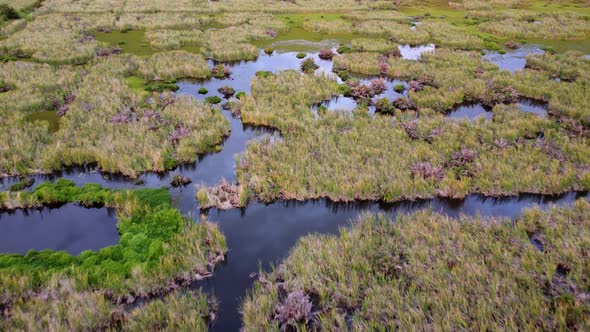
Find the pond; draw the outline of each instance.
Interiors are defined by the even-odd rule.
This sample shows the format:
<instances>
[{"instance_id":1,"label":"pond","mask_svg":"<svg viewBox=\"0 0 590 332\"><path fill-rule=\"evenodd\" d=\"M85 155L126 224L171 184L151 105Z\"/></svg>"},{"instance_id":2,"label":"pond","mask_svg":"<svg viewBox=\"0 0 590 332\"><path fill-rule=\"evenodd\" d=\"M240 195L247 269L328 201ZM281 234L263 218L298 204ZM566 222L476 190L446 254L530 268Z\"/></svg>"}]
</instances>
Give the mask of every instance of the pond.
<instances>
[{"instance_id":1,"label":"pond","mask_svg":"<svg viewBox=\"0 0 590 332\"><path fill-rule=\"evenodd\" d=\"M489 52L482 57L485 60L497 65L501 70L506 70L512 73L524 69L526 65L526 56L530 54L542 54L545 52L536 45L525 45L515 50L504 52L506 53L494 52L496 51Z\"/></svg>"},{"instance_id":2,"label":"pond","mask_svg":"<svg viewBox=\"0 0 590 332\"><path fill-rule=\"evenodd\" d=\"M48 249L59 251L65 251L73 255L77 255L86 250L96 250L119 243L119 236L117 226L116 214L114 210L106 208L86 208L73 204L68 204L58 208L50 208L19 210L0 213L0 253L11 253L26 254L29 250L33 249L38 251Z\"/></svg>"},{"instance_id":3,"label":"pond","mask_svg":"<svg viewBox=\"0 0 590 332\"><path fill-rule=\"evenodd\" d=\"M483 106L481 103L465 103L457 106L452 110L445 114L450 118L456 120L466 120L473 121L478 118L482 117L487 120L491 120L493 116L492 110ZM540 117L546 117L548 110L548 104L544 102L535 100L530 98L524 98L519 98L519 99L516 105L520 110L521 112L530 113Z\"/></svg>"}]
</instances>

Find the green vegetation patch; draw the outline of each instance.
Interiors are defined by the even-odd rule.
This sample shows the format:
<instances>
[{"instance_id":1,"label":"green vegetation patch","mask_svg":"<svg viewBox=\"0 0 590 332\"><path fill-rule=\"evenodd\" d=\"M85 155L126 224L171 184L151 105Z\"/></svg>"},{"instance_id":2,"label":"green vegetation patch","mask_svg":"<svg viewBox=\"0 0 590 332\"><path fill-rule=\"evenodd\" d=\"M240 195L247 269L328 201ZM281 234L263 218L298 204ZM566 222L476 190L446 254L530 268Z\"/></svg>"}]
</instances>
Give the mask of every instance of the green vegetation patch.
<instances>
[{"instance_id":1,"label":"green vegetation patch","mask_svg":"<svg viewBox=\"0 0 590 332\"><path fill-rule=\"evenodd\" d=\"M22 320L23 316L38 315L43 316L53 309L46 307L38 301L48 290L68 284L63 294L51 294L58 297L57 301L81 315L84 309L67 305L87 301L100 303L96 306L112 308L114 303L123 303L136 297L149 298L168 293L170 284L190 282L206 276L210 273L209 269L223 258L226 251L225 239L215 226L205 220L198 223L186 218L177 210L170 207L170 196L167 189L145 189L126 191L105 189L96 184L87 184L80 188L70 181L61 179L54 183L45 182L31 192L0 192L0 206L4 209L25 208L68 203L77 203L87 207L105 205L116 209L119 221L117 226L120 234L119 244L96 251L86 251L77 256L49 250L39 251L30 250L26 255L0 254L1 288L0 298L4 304L10 304L8 311L16 313L7 324L14 327L24 324L37 324L42 322ZM92 320L105 312L99 310L83 322L76 322L80 315L60 317L66 326L71 323L82 324L95 328L105 322ZM140 313L131 314L140 321L149 320L149 316L144 316ZM156 310L163 310L156 304L147 304L146 307ZM202 308L202 304L193 303L195 308ZM186 298L176 300L193 301Z\"/></svg>"},{"instance_id":2,"label":"green vegetation patch","mask_svg":"<svg viewBox=\"0 0 590 332\"><path fill-rule=\"evenodd\" d=\"M588 276L590 265L588 237L590 226L590 203L580 199L573 208L554 208L545 213L537 209L527 210L516 223L501 219L462 218L458 220L430 212L420 212L390 220L384 216L363 215L348 229L341 229L340 236L310 235L301 239L285 261L270 273L263 273L242 307L244 329L249 330L310 329L333 330L343 329L384 331L395 327L403 330L428 329L434 326L444 330L471 329L515 330L554 329L587 330L590 326L590 307L587 300Z\"/></svg>"}]
</instances>

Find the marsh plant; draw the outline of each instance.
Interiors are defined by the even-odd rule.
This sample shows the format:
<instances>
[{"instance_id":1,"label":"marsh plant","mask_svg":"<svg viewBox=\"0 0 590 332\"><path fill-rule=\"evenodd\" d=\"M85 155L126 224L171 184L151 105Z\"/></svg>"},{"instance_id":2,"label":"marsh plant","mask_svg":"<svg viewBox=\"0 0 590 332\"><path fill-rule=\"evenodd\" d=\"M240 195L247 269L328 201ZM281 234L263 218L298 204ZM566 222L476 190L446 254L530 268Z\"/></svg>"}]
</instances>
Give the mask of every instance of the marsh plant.
<instances>
[{"instance_id":1,"label":"marsh plant","mask_svg":"<svg viewBox=\"0 0 590 332\"><path fill-rule=\"evenodd\" d=\"M516 224L506 219L452 218L427 211L398 216L394 221L382 215L364 214L355 220L350 228L341 228L339 236L325 235L309 235L300 239L288 257L270 273L262 273L252 292L242 304L244 330L314 329L335 330L349 328L353 330L388 330L393 326L406 330L430 327L434 324L450 330L465 328L465 324L477 329L484 328L536 329L540 326L552 329L584 329L590 325L586 312L588 303L584 277L588 268L587 242L590 204L580 199L572 208L553 208L546 212L536 209L527 210ZM310 304L311 297L317 299L317 305Z\"/></svg>"}]
</instances>

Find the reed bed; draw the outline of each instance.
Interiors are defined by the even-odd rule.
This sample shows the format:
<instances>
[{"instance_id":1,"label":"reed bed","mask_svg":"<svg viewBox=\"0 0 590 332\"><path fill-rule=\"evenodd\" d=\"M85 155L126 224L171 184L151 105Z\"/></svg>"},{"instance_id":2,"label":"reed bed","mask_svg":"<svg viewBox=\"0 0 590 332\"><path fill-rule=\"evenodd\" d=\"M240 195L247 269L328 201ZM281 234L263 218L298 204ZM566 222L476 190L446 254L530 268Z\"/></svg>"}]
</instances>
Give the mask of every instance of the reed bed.
<instances>
[{"instance_id":1,"label":"reed bed","mask_svg":"<svg viewBox=\"0 0 590 332\"><path fill-rule=\"evenodd\" d=\"M338 20L320 21L314 20L312 21L306 21L302 24L304 29L311 32L315 32L324 34L328 34L347 33L353 30L353 26L352 23L342 20Z\"/></svg>"},{"instance_id":2,"label":"reed bed","mask_svg":"<svg viewBox=\"0 0 590 332\"><path fill-rule=\"evenodd\" d=\"M516 223L503 219L462 218L456 219L426 211L400 216L392 220L382 215L364 214L354 220L350 228L341 228L339 236L312 235L302 238L284 261L270 273L262 273L252 292L242 304L244 330L314 329L333 330L349 328L353 330L427 329L435 327L442 330L473 329L527 330L532 329L588 329L590 325L586 293L589 264L587 237L590 217L590 203L580 199L572 208L554 208L546 212L530 208ZM533 241L542 247L538 250Z\"/></svg>"},{"instance_id":3,"label":"reed bed","mask_svg":"<svg viewBox=\"0 0 590 332\"><path fill-rule=\"evenodd\" d=\"M298 135L287 135L284 141L271 143L263 141L252 143L239 162L237 171L239 183L247 185L253 195L266 202L281 199L304 199L326 197L336 201L348 201L356 199L394 201L441 196L459 198L475 192L490 195L513 195L519 193L556 193L587 188L590 175L579 162L589 160L584 141L569 137L566 129L553 130L554 122L522 112L516 107L496 107L494 111L494 121L459 122L449 121L442 116L423 116L416 122L409 120L397 122L386 116L379 116L374 119L362 114L328 113L309 125L309 129ZM465 147L477 157L471 162L459 166L450 160ZM440 168L440 176L434 177L417 175L413 168L427 162L430 168ZM551 144L557 144L555 151L534 138L538 132L551 133ZM505 142L502 148L497 147L498 142Z\"/></svg>"},{"instance_id":4,"label":"reed bed","mask_svg":"<svg viewBox=\"0 0 590 332\"><path fill-rule=\"evenodd\" d=\"M213 150L229 132L229 124L220 112L196 101L191 97L155 96L153 104L144 105L145 100L133 92L121 76L111 75L104 69L117 64L106 61L102 70L98 65L96 71L89 73L78 91L78 96L64 120L63 125L58 133L57 152L55 157L67 164L97 163L103 171L121 173L134 177L143 171L163 171L175 166L179 162L190 162L199 154ZM185 71L172 72L168 70L168 75L192 76Z\"/></svg>"},{"instance_id":5,"label":"reed bed","mask_svg":"<svg viewBox=\"0 0 590 332\"><path fill-rule=\"evenodd\" d=\"M14 33L7 39L0 41L0 53L22 57L31 57L36 60L54 64L83 64L93 58L101 45L93 38L84 38L87 33L103 27L108 27L114 25L114 18L107 15L82 15L60 14L50 14L41 16L29 23L21 30Z\"/></svg>"},{"instance_id":6,"label":"reed bed","mask_svg":"<svg viewBox=\"0 0 590 332\"><path fill-rule=\"evenodd\" d=\"M583 81L590 81L590 59L580 52L572 51L564 53L556 54L546 53L542 55L531 55L527 56L527 60L526 67L543 71L548 73L550 77L566 81L574 81L578 80Z\"/></svg>"},{"instance_id":7,"label":"reed bed","mask_svg":"<svg viewBox=\"0 0 590 332\"><path fill-rule=\"evenodd\" d=\"M479 25L479 29L484 32L491 33L498 36L512 38L520 38L524 39L529 38L549 39L558 40L570 40L585 39L590 32L588 21L588 17L574 13L569 13L544 14L539 15L532 20L496 20L483 23Z\"/></svg>"},{"instance_id":8,"label":"reed bed","mask_svg":"<svg viewBox=\"0 0 590 332\"><path fill-rule=\"evenodd\" d=\"M212 18L206 15L196 15L192 13L185 13L162 11L164 12L150 13L123 13L116 22L116 25L119 30L130 29L189 29L204 26L213 22Z\"/></svg>"},{"instance_id":9,"label":"reed bed","mask_svg":"<svg viewBox=\"0 0 590 332\"><path fill-rule=\"evenodd\" d=\"M202 55L191 53L184 51L170 51L157 53L148 58L139 61L138 73L147 80L167 80L186 77L195 78L208 78L211 74L211 70L208 63Z\"/></svg>"},{"instance_id":10,"label":"reed bed","mask_svg":"<svg viewBox=\"0 0 590 332\"><path fill-rule=\"evenodd\" d=\"M242 122L251 124L276 127L282 131L289 132L301 130L307 127L314 116L310 109L312 104L328 99L337 94L337 84L329 78L322 76L305 75L295 71L286 71L266 77L255 77L252 82L252 95L247 95L241 99L242 106L241 110Z\"/></svg>"},{"instance_id":11,"label":"reed bed","mask_svg":"<svg viewBox=\"0 0 590 332\"><path fill-rule=\"evenodd\" d=\"M398 50L398 45L394 43L381 39L358 38L351 40L351 50L355 52L374 52L385 53Z\"/></svg>"},{"instance_id":12,"label":"reed bed","mask_svg":"<svg viewBox=\"0 0 590 332\"><path fill-rule=\"evenodd\" d=\"M0 146L0 175L36 172L46 168L43 157L47 149L54 141L54 137L50 131L49 124L44 121L31 122L27 118L35 113L49 109L54 109L54 103L67 93L69 89L77 84L80 79L80 70L67 66L57 68L47 65L23 62L9 62L0 64L0 80L9 90L0 94L0 115L5 119L0 125L0 139L5 143Z\"/></svg>"},{"instance_id":13,"label":"reed bed","mask_svg":"<svg viewBox=\"0 0 590 332\"><path fill-rule=\"evenodd\" d=\"M428 32L418 28L413 29L407 24L403 24L393 21L387 21L375 20L373 21L363 21L355 25L355 31L362 35L373 37L390 38L396 42L402 44L406 44L415 45L428 43L430 40L430 35Z\"/></svg>"},{"instance_id":14,"label":"reed bed","mask_svg":"<svg viewBox=\"0 0 590 332\"><path fill-rule=\"evenodd\" d=\"M194 47L203 45L204 41L203 32L199 30L192 30L186 31L182 30L163 29L159 30L151 30L146 32L146 41L154 48L161 50L174 50L186 47Z\"/></svg>"}]
</instances>

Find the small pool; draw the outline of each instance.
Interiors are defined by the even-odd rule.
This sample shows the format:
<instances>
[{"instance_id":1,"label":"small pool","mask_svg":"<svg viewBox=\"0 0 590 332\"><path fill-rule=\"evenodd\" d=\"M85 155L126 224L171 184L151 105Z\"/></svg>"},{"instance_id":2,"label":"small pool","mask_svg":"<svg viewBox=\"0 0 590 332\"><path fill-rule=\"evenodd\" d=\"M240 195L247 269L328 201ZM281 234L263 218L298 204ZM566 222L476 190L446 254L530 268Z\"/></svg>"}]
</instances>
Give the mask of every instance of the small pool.
<instances>
[{"instance_id":1,"label":"small pool","mask_svg":"<svg viewBox=\"0 0 590 332\"><path fill-rule=\"evenodd\" d=\"M19 210L0 213L0 253L13 253L24 254L33 249L38 251L48 249L59 251L65 251L73 255L77 255L86 250L96 250L119 243L119 236L115 210L106 208L86 208L73 204L68 204L58 208L50 208Z\"/></svg>"}]
</instances>

